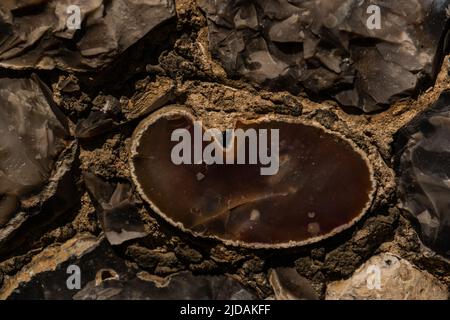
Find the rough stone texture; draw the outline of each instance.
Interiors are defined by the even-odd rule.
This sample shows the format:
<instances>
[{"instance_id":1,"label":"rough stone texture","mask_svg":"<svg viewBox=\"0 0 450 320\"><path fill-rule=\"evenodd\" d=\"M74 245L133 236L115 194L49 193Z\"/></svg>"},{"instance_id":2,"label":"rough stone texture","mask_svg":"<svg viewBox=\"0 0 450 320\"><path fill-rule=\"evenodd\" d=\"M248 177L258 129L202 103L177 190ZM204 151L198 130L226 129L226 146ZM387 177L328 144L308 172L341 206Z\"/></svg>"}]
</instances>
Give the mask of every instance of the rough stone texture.
<instances>
[{"instance_id":1,"label":"rough stone texture","mask_svg":"<svg viewBox=\"0 0 450 320\"><path fill-rule=\"evenodd\" d=\"M0 25L3 31L0 37L0 66L5 68L18 69L32 68L47 69L57 68L75 71L81 71L94 70L111 62L114 58L143 37L150 31L168 19L174 17L175 11L173 0L149 1L114 0L109 2L101 0L84 1L80 0L58 0L34 2L13 0L0 2ZM83 33L78 30L68 29L66 23L70 15L66 11L70 5L76 5L80 7Z\"/></svg>"},{"instance_id":2,"label":"rough stone texture","mask_svg":"<svg viewBox=\"0 0 450 320\"><path fill-rule=\"evenodd\" d=\"M383 254L372 257L359 268L355 272L349 279L335 282L329 283L327 287L326 299L333 300L373 299L406 300L429 300L427 299L446 300L448 297L447 287L441 283L427 272L418 269L402 258L384 252ZM379 287L376 283L379 274Z\"/></svg>"},{"instance_id":3,"label":"rough stone texture","mask_svg":"<svg viewBox=\"0 0 450 320\"><path fill-rule=\"evenodd\" d=\"M243 139L233 137L225 151L222 131L215 131L213 140L203 144L201 135L211 132L204 126L196 126L194 121L202 121L186 108L178 106L169 106L158 111L143 121L136 130L133 137L130 162L133 179L142 197L151 205L153 209L171 223L197 235L217 238L229 243L257 247L286 247L314 242L333 235L353 225L370 208L375 185L372 168L366 156L357 146L338 133L330 131L313 123L299 121L295 118L270 116L253 119L247 119L239 113L234 116L233 125L225 130L269 130L267 138L273 139L272 132L279 131L279 145L274 149L275 143L268 140L264 148L262 138L249 142L263 150L272 143L271 164L256 163L243 165L237 163L241 156L249 158L252 151ZM222 163L231 158L234 164L195 163L190 155L187 164L174 164L171 157L175 147L184 142L194 158L196 150L190 151L194 141L199 141L200 154L204 154L213 146L216 159L219 155ZM176 143L171 137L173 130L187 128L190 140ZM178 200L173 202L173 194L177 194ZM272 169L270 174L263 174L267 169ZM189 154L184 149L181 154Z\"/></svg>"},{"instance_id":4,"label":"rough stone texture","mask_svg":"<svg viewBox=\"0 0 450 320\"><path fill-rule=\"evenodd\" d=\"M79 120L75 129L75 136L81 139L92 138L102 134L109 131L118 126L118 122L120 117L120 106L119 102L115 97L111 96L98 96L94 102L100 107L98 111L91 111L87 118Z\"/></svg>"},{"instance_id":5,"label":"rough stone texture","mask_svg":"<svg viewBox=\"0 0 450 320\"><path fill-rule=\"evenodd\" d=\"M153 277L146 273L138 273L137 276L128 280L123 280L114 278L103 281L93 281L89 283L79 292L74 297L75 300L107 300L112 299L129 300L133 299L148 300L251 300L255 299L254 294L244 288L239 282L228 276L195 276L188 272L182 272L166 278L161 278Z\"/></svg>"},{"instance_id":6,"label":"rough stone texture","mask_svg":"<svg viewBox=\"0 0 450 320\"><path fill-rule=\"evenodd\" d=\"M0 291L0 299L69 299L77 292L67 287L66 282L68 277L67 268L72 264L78 266L82 270L81 285L84 286L89 280L94 278L98 269L107 268L113 268L119 271L126 270L124 262L117 260L111 250L106 246L106 242L91 235L86 234L82 234L60 245L51 246L34 256L30 263L13 277L6 279L4 285Z\"/></svg>"},{"instance_id":7,"label":"rough stone texture","mask_svg":"<svg viewBox=\"0 0 450 320\"><path fill-rule=\"evenodd\" d=\"M34 257L27 267L13 277L8 278L0 292L0 299L20 300L25 299L53 299L62 300L73 299L77 300L140 299L250 299L254 299L255 295L230 276L196 276L189 272L183 272L164 278L152 275L139 269L115 254L109 245L103 239L84 234L74 238L61 245L48 248ZM80 272L80 288L69 288L67 283L71 283L69 277L74 272L70 269L71 265L78 267Z\"/></svg>"},{"instance_id":8,"label":"rough stone texture","mask_svg":"<svg viewBox=\"0 0 450 320\"><path fill-rule=\"evenodd\" d=\"M426 245L438 251L450 256L450 92L443 93L433 105L423 113L419 115L398 132L396 144L398 151L399 163L398 170L400 199L404 208L419 223L421 237Z\"/></svg>"},{"instance_id":9,"label":"rough stone texture","mask_svg":"<svg viewBox=\"0 0 450 320\"><path fill-rule=\"evenodd\" d=\"M64 193L64 188L73 188L73 182L70 176L71 165L74 159L76 146L70 139L70 135L68 121L52 100L50 91L37 76L33 75L30 79L18 78L0 78L0 221L0 243L8 237L30 216L40 212L44 203L57 194L60 200L66 199L67 203L55 203L54 211L63 211L72 205L74 200L67 199Z\"/></svg>"},{"instance_id":10,"label":"rough stone texture","mask_svg":"<svg viewBox=\"0 0 450 320\"><path fill-rule=\"evenodd\" d=\"M8 221L8 214L18 206L17 202L28 195L34 193L48 181L58 156L67 145L68 131L67 122L63 115L54 106L40 86L39 80L25 79L14 79L2 78L0 82L0 104L1 108L0 129L0 141L1 149L0 164L1 168L0 175L1 186L0 193L2 199L0 207L0 226Z\"/></svg>"},{"instance_id":11,"label":"rough stone texture","mask_svg":"<svg viewBox=\"0 0 450 320\"><path fill-rule=\"evenodd\" d=\"M150 32L145 38L125 51L110 64L112 73L107 76L95 69L89 75L73 72L36 70L40 77L52 90L54 101L69 119L69 126L79 147L79 155L69 150L72 158L79 157L72 167L65 156L56 164L62 177L68 166L74 169L73 175L79 182L78 186L67 184L62 193L57 193L42 205L41 210L26 212L28 220L12 219L9 231L21 226L18 232L8 232L7 241L0 240L0 290L2 297L42 299L48 297L71 299L78 291L66 290L67 268L70 263L78 263L86 273L81 286L96 297L132 296L130 282L154 281L184 271L207 277L217 275L221 279L232 277L261 299L275 297L268 270L294 266L299 275L309 282L320 299L324 298L327 284L350 277L357 269L375 254L389 252L408 260L421 270L427 272L447 286L450 282L450 263L442 256L424 248L410 220L398 213L392 143L396 132L418 114L432 105L443 91L450 89L449 62L446 58L433 87L412 98L397 101L381 112L370 114L356 113L333 101L324 101L329 95L305 93L295 95L287 91L291 82L282 86L280 92L268 91L241 76L231 78L211 56L208 46L207 20L194 0L175 0L177 18ZM373 206L357 224L329 239L311 245L279 250L258 250L226 245L218 241L196 238L169 225L140 200L136 191L130 199L127 188L119 187L114 198L109 192L131 180L128 160L133 131L143 118L168 104L184 105L203 120L206 126L228 128L237 115L247 119L264 116L287 117L314 122L351 140L369 157L377 184ZM99 202L114 211L122 204L138 213L148 234L142 238L131 239L112 247L104 235L103 207L97 212ZM95 197L85 188L83 172L91 172L108 185L105 197ZM32 70L0 69L1 78L30 78ZM433 16L433 35L443 34L442 19ZM114 226L126 226L127 214L112 215ZM433 2L440 17L445 19L445 7L447 0ZM369 38L361 46L371 48L380 42ZM61 215L54 208L62 205L72 206ZM115 291L107 290L103 296L98 292L98 288L108 289L109 282ZM161 40L165 51L154 49ZM15 14L25 17L30 11L19 11ZM43 1L30 0L21 3L38 3ZM136 297L146 290L136 290ZM428 36L424 42L426 47L430 41ZM0 4L17 2L7 0ZM436 72L440 61L436 60ZM130 270L138 270L126 276ZM94 75L98 82L90 79Z\"/></svg>"},{"instance_id":12,"label":"rough stone texture","mask_svg":"<svg viewBox=\"0 0 450 320\"><path fill-rule=\"evenodd\" d=\"M416 91L424 77L435 78L434 64L439 63L442 57L438 42L443 36L446 18L445 9L450 1L426 1L412 0L396 1L395 5L385 1L325 0L294 1L280 0L230 1L202 0L200 4L208 18L210 49L232 78L241 76L273 89L290 90L295 93L305 89L314 94L332 96L343 105L360 108L367 112L377 110L392 103L402 96L407 96ZM380 28L369 28L366 23L373 12L367 12L371 5L377 5L380 9Z\"/></svg>"}]
</instances>

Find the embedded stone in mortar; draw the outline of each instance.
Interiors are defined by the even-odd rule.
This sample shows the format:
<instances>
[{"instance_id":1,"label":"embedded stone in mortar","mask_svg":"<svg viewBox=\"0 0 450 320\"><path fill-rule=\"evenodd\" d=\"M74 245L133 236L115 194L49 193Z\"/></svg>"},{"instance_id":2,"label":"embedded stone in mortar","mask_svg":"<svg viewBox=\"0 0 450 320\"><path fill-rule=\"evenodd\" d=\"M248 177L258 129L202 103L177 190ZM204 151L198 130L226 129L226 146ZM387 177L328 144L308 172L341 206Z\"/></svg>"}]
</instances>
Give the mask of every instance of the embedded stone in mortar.
<instances>
[{"instance_id":1,"label":"embedded stone in mortar","mask_svg":"<svg viewBox=\"0 0 450 320\"><path fill-rule=\"evenodd\" d=\"M435 1L401 0L392 5L389 1L323 0L296 1L284 0L261 0L249 1L227 0L198 0L199 6L205 11L208 23L210 51L231 77L241 76L275 90L288 90L296 94L303 90L324 96L332 96L342 105L359 108L366 112L379 110L422 88L424 78L434 79L444 53L445 37L448 31L446 8L450 4L449 0ZM369 13L374 5L380 10L380 27L371 27L370 22L374 15Z\"/></svg>"},{"instance_id":2,"label":"embedded stone in mortar","mask_svg":"<svg viewBox=\"0 0 450 320\"><path fill-rule=\"evenodd\" d=\"M69 133L67 120L54 104L47 87L41 83L36 75L29 79L14 79L4 78L0 79L0 215L0 228L8 222L14 215L19 207L26 207L39 206L47 196L37 194L43 192L44 186L54 179L54 184L64 174L55 169L55 164L65 149L72 149L74 145L69 142ZM3 235L0 231L0 240Z\"/></svg>"},{"instance_id":3,"label":"embedded stone in mortar","mask_svg":"<svg viewBox=\"0 0 450 320\"><path fill-rule=\"evenodd\" d=\"M35 2L29 1L10 0L0 2L0 23L2 30L0 45L0 67L19 70L32 68L49 70L56 68L73 71L91 71L98 68L102 68L109 64L119 55L159 26L175 16L175 5L173 0L134 1L126 0L118 0L108 1L100 0L84 1L52 0ZM78 28L70 28L66 27L69 17L75 17L74 13L68 15L67 10L70 5L77 5L80 11L80 22L83 32L79 32Z\"/></svg>"},{"instance_id":4,"label":"embedded stone in mortar","mask_svg":"<svg viewBox=\"0 0 450 320\"><path fill-rule=\"evenodd\" d=\"M115 183L106 181L90 172L84 172L83 177L88 192L98 214L99 219L106 237L110 244L114 245L118 245L124 242L132 239L141 238L147 235L145 230L144 223L139 215L135 200L131 188L131 184L127 182L121 182Z\"/></svg>"},{"instance_id":5,"label":"embedded stone in mortar","mask_svg":"<svg viewBox=\"0 0 450 320\"><path fill-rule=\"evenodd\" d=\"M134 300L138 299L165 300L252 300L257 299L253 292L247 289L230 275L218 275L214 276L202 275L194 275L190 272L185 271L163 278L153 276L145 272L130 273L121 276L114 273L112 278L101 281L97 280L101 275L94 281L87 283L85 287L73 296L73 300Z\"/></svg>"},{"instance_id":6,"label":"embedded stone in mortar","mask_svg":"<svg viewBox=\"0 0 450 320\"><path fill-rule=\"evenodd\" d=\"M450 90L442 93L438 100L424 112L420 114L398 132L394 146L397 150L398 174L399 179L398 188L400 200L403 208L408 212L410 217L417 221L420 226L419 234L426 245L437 252L450 256L450 138Z\"/></svg>"},{"instance_id":7,"label":"embedded stone in mortar","mask_svg":"<svg viewBox=\"0 0 450 320\"><path fill-rule=\"evenodd\" d=\"M297 119L270 115L251 120L240 120L235 122L235 129L279 129L279 171L274 175L261 175L261 164L186 164L176 165L172 162L171 151L178 142L171 141L172 132L176 129L185 128L194 136L194 121L199 120L186 108L173 106L164 108L148 117L139 125L134 134L131 148L130 163L133 180L139 192L155 211L172 224L195 235L216 238L230 244L261 248L278 247L287 247L315 242L333 235L349 227L359 220L370 206L375 186L371 165L365 155L354 143L338 133L330 131L315 123L302 121ZM245 147L248 156L248 143Z\"/></svg>"},{"instance_id":8,"label":"embedded stone in mortar","mask_svg":"<svg viewBox=\"0 0 450 320\"><path fill-rule=\"evenodd\" d=\"M278 267L280 268L271 269L269 272L269 281L274 291L276 300L318 300L318 296L308 279L302 277L294 268L290 268Z\"/></svg>"},{"instance_id":9,"label":"embedded stone in mortar","mask_svg":"<svg viewBox=\"0 0 450 320\"><path fill-rule=\"evenodd\" d=\"M416 267L406 260L390 253L382 253L372 257L356 270L352 276L348 279L332 282L328 284L326 294L326 300L448 300L448 294L446 286L429 273Z\"/></svg>"}]
</instances>

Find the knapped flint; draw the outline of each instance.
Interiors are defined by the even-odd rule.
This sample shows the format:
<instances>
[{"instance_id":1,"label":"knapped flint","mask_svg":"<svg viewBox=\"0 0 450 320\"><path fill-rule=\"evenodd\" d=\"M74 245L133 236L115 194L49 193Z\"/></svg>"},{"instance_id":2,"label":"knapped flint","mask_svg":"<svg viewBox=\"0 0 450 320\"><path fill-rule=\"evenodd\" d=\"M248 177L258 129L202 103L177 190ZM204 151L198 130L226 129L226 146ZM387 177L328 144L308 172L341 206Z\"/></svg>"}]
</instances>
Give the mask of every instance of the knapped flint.
<instances>
[{"instance_id":1,"label":"knapped flint","mask_svg":"<svg viewBox=\"0 0 450 320\"><path fill-rule=\"evenodd\" d=\"M208 18L210 48L214 57L221 63L231 77L241 76L275 90L289 90L295 94L304 90L321 98L334 97L341 105L360 108L367 113L382 109L403 97L408 97L436 76L435 65L441 62L443 47L440 43L446 32L446 10L450 1L414 0L388 1L330 0L254 0L250 1L226 0L200 0L200 5ZM373 19L377 13L373 5L380 9L380 28Z\"/></svg>"},{"instance_id":2,"label":"knapped flint","mask_svg":"<svg viewBox=\"0 0 450 320\"><path fill-rule=\"evenodd\" d=\"M140 217L136 206L137 202L133 195L133 191L131 187L131 183L123 182L119 182L115 183L106 181L90 172L85 172L83 176L85 183L87 189L96 209L98 217L108 241L113 245L118 245L124 242L132 239L141 238L147 235L145 231L144 224Z\"/></svg>"},{"instance_id":3,"label":"knapped flint","mask_svg":"<svg viewBox=\"0 0 450 320\"><path fill-rule=\"evenodd\" d=\"M174 274L164 278L152 275L138 268L133 264L117 255L108 243L103 237L98 238L87 234L81 234L60 245L51 246L35 256L30 263L14 276L6 278L4 286L0 290L0 298L12 300L41 299L66 300L103 300L118 299L122 300L145 299L202 299L206 300L211 299L256 299L255 294L243 286L239 281L228 275L194 275L190 272L186 271Z\"/></svg>"},{"instance_id":4,"label":"knapped flint","mask_svg":"<svg viewBox=\"0 0 450 320\"><path fill-rule=\"evenodd\" d=\"M398 157L399 193L402 205L418 223L420 227L420 236L425 244L436 251L450 256L450 91L443 93L437 102L423 113L418 116L406 126L399 131L395 145Z\"/></svg>"},{"instance_id":5,"label":"knapped flint","mask_svg":"<svg viewBox=\"0 0 450 320\"><path fill-rule=\"evenodd\" d=\"M33 75L30 79L16 78L0 78L0 85L0 245L26 220L46 208L56 214L60 210L66 210L76 199L72 190L72 200L66 197L67 188L74 188L74 183L71 177L71 166L76 156L77 144L70 137L68 121L52 100L49 89L41 82L37 76ZM47 201L51 207L43 206Z\"/></svg>"},{"instance_id":6,"label":"knapped flint","mask_svg":"<svg viewBox=\"0 0 450 320\"><path fill-rule=\"evenodd\" d=\"M190 272L185 271L169 276L165 278L151 277L147 279L140 274L123 279L117 278L104 281L100 283L93 281L89 283L72 298L76 300L108 300L112 299L127 300L134 300L134 299L147 300L252 300L256 299L255 295L230 276L226 275L218 275L214 276L204 275L194 275Z\"/></svg>"}]
</instances>

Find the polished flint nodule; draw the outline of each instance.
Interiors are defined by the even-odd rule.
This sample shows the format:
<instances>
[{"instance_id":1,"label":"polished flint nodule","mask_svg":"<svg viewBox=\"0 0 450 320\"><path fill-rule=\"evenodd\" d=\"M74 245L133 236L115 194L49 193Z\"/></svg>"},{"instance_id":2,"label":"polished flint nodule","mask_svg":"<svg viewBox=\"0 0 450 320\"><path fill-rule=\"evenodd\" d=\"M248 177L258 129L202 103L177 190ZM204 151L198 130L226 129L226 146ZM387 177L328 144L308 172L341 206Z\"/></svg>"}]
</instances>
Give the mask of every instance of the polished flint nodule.
<instances>
[{"instance_id":1,"label":"polished flint nodule","mask_svg":"<svg viewBox=\"0 0 450 320\"><path fill-rule=\"evenodd\" d=\"M130 165L133 179L141 195L155 211L173 224L196 235L217 238L227 243L253 247L286 247L314 242L332 235L349 227L359 219L371 205L372 195L375 189L372 168L363 152L352 142L338 133L330 131L317 124L305 122L292 118L281 120L274 115L251 120L239 119L235 124L235 129L274 130L279 130L278 172L272 175L261 175L262 164L236 164L207 164L195 161L191 164L174 164L172 154L178 143L172 139L173 133L180 129L186 129L194 136L196 118L187 108L172 106L164 108L145 119L135 131L131 148ZM212 145L204 142L204 152ZM244 147L248 151L250 142ZM230 156L236 157L237 152Z\"/></svg>"},{"instance_id":2,"label":"polished flint nodule","mask_svg":"<svg viewBox=\"0 0 450 320\"><path fill-rule=\"evenodd\" d=\"M396 145L400 159L398 169L400 198L403 206L420 225L420 235L426 245L439 252L450 255L450 92L443 93L435 104L418 116L400 131L397 137Z\"/></svg>"},{"instance_id":3,"label":"polished flint nodule","mask_svg":"<svg viewBox=\"0 0 450 320\"><path fill-rule=\"evenodd\" d=\"M63 150L69 146L67 121L64 116L56 107L51 99L49 91L36 76L29 79L14 79L4 78L0 79L0 227L8 222L14 215L19 207L28 207L39 206L46 196L38 196L56 172L55 164ZM49 194L52 190L47 190Z\"/></svg>"},{"instance_id":4,"label":"polished flint nodule","mask_svg":"<svg viewBox=\"0 0 450 320\"><path fill-rule=\"evenodd\" d=\"M343 105L357 107L367 112L377 110L392 103L401 97L408 96L419 88L423 79L435 78L436 65L440 63L444 48L440 42L446 32L446 9L450 1L414 0L395 1L323 0L290 1L286 0L255 0L251 1L225 0L201 0L200 5L207 14L208 20L210 48L213 55L231 76L242 76L272 89L289 90L295 93L303 90L324 96L332 96Z\"/></svg>"},{"instance_id":5,"label":"polished flint nodule","mask_svg":"<svg viewBox=\"0 0 450 320\"><path fill-rule=\"evenodd\" d=\"M173 0L140 1L122 0L114 0L110 1L98 0L83 1L78 0L23 1L10 0L0 2L0 66L13 69L37 68L42 69L52 69L56 67L62 69L76 71L84 71L103 67L157 26L175 16L175 8Z\"/></svg>"}]
</instances>

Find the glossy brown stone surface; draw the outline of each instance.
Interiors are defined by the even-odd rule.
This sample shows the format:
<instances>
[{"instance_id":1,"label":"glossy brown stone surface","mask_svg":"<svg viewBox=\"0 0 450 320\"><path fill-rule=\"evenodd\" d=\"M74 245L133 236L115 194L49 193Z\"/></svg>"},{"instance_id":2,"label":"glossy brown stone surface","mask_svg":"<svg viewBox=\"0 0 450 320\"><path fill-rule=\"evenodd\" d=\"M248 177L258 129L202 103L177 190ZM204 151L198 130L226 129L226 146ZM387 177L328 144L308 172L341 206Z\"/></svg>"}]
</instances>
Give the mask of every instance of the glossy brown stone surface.
<instances>
[{"instance_id":1,"label":"glossy brown stone surface","mask_svg":"<svg viewBox=\"0 0 450 320\"><path fill-rule=\"evenodd\" d=\"M36 75L30 79L22 78L0 78L0 85L0 217L0 228L12 218L20 206L27 206L35 202L39 202L46 197L42 196L36 200L29 199L42 191L43 186L49 183L54 172L55 163L62 152L69 145L67 121L64 116L55 106L48 93L48 88L44 86Z\"/></svg>"},{"instance_id":2,"label":"glossy brown stone surface","mask_svg":"<svg viewBox=\"0 0 450 320\"><path fill-rule=\"evenodd\" d=\"M288 90L295 94L302 91L317 94L321 97L332 96L342 105L358 108L367 113L389 107L392 103L426 87L426 78L435 79L436 70L442 59L444 40L448 30L446 9L450 4L447 0L435 1L405 0L392 2L379 0L367 1L343 0L310 0L306 1L272 0L239 1L234 0L198 0L199 4L206 14L208 20L209 44L212 55L232 77L243 77L273 90ZM370 26L373 10L380 11L379 27Z\"/></svg>"},{"instance_id":3,"label":"glossy brown stone surface","mask_svg":"<svg viewBox=\"0 0 450 320\"><path fill-rule=\"evenodd\" d=\"M130 163L134 180L140 193L153 209L173 224L196 235L218 238L228 243L257 247L281 247L311 243L334 234L348 227L360 218L370 205L374 185L371 168L362 152L354 144L339 134L327 130L317 125L291 121L282 121L270 116L254 120L236 122L235 128L279 129L279 171L274 175L261 176L259 164L191 164L175 165L171 160L171 150L177 143L170 140L174 129L186 128L193 134L195 119L188 110L180 107L168 107L154 114L142 122L135 132L132 146Z\"/></svg>"},{"instance_id":4,"label":"glossy brown stone surface","mask_svg":"<svg viewBox=\"0 0 450 320\"><path fill-rule=\"evenodd\" d=\"M134 1L123 0L105 1L100 0L84 1L35 1L0 1L0 23L2 27L0 37L0 64L2 68L19 70L30 68L50 70L56 68L75 71L91 71L105 66L113 61L120 54L162 23L173 17L175 13L173 1ZM69 28L67 11L70 5L78 6L80 13L80 27Z\"/></svg>"}]
</instances>

